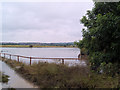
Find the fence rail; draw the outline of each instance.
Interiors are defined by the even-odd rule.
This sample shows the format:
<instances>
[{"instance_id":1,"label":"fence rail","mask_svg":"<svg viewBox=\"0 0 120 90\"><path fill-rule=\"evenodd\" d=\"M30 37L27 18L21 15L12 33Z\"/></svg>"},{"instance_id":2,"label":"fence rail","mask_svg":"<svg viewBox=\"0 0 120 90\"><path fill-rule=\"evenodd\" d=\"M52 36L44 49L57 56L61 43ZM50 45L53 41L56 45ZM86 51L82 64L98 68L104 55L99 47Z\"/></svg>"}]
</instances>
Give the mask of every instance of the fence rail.
<instances>
[{"instance_id":1,"label":"fence rail","mask_svg":"<svg viewBox=\"0 0 120 90\"><path fill-rule=\"evenodd\" d=\"M33 57L29 56L31 57L26 56L16 55L5 53L0 53L0 57L2 57L3 54L4 56L3 55L4 59L6 55L9 55L9 59L11 59L12 56L16 56L17 58L18 63L20 59L20 57L24 58L28 58L30 61L30 66L31 64L32 59L47 59L58 60L62 60L62 64L64 64L64 60L80 60L77 58L45 58L37 57Z\"/></svg>"}]
</instances>

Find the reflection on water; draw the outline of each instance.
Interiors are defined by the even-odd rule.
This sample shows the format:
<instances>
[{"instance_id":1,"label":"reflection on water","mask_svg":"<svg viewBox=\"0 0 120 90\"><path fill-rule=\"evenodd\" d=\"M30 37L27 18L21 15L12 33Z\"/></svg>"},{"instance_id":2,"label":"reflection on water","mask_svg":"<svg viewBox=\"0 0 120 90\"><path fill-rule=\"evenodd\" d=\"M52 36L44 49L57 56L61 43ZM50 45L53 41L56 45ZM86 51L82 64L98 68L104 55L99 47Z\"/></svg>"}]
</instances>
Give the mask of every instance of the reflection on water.
<instances>
[{"instance_id":1,"label":"reflection on water","mask_svg":"<svg viewBox=\"0 0 120 90\"><path fill-rule=\"evenodd\" d=\"M49 58L77 58L79 53L80 53L80 50L77 48L2 48L2 51L4 51L4 53L8 53L17 55L30 56L36 57ZM87 64L83 61L79 60L65 60L65 62L63 63L70 65L68 66L75 65L85 65ZM49 62L49 63L53 62L57 63L61 63L61 61L59 60L47 60L43 59L43 60L32 59L32 63L35 62L41 61L42 62ZM30 62L28 58L24 59L26 58L20 58L20 62L21 61L25 63L29 64ZM17 59L15 58L17 57L12 57L13 60Z\"/></svg>"},{"instance_id":2,"label":"reflection on water","mask_svg":"<svg viewBox=\"0 0 120 90\"><path fill-rule=\"evenodd\" d=\"M0 71L4 72L6 75L10 76L8 83L4 84L2 84L2 88L37 88L37 86L35 86L24 79L20 76L6 64L4 62L0 61L0 64L2 64L2 68L0 68Z\"/></svg>"}]
</instances>

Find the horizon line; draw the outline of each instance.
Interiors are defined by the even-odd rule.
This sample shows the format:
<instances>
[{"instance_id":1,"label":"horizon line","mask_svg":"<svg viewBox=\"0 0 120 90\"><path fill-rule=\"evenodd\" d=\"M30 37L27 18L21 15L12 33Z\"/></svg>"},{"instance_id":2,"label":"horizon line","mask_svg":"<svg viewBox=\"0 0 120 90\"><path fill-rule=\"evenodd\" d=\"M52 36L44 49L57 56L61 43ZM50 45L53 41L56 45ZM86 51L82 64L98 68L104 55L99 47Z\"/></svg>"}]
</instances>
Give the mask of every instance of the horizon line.
<instances>
[{"instance_id":1,"label":"horizon line","mask_svg":"<svg viewBox=\"0 0 120 90\"><path fill-rule=\"evenodd\" d=\"M76 41L70 42L28 42L30 41L26 42L11 42L5 41L1 41L0 43L74 43Z\"/></svg>"}]
</instances>

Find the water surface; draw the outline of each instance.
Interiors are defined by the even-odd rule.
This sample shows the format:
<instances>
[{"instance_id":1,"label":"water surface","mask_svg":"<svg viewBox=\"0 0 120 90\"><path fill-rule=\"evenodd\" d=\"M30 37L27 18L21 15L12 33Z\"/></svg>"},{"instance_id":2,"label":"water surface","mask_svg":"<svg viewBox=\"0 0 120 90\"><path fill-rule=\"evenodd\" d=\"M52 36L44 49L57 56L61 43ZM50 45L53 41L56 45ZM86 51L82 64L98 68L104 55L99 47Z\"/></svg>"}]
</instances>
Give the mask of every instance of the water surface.
<instances>
[{"instance_id":1,"label":"water surface","mask_svg":"<svg viewBox=\"0 0 120 90\"><path fill-rule=\"evenodd\" d=\"M78 58L78 53L79 55L80 51L78 48L1 48L2 52L12 54L18 55L29 56L37 57L46 58ZM85 62L80 60L65 60L65 64L74 65L85 65ZM42 61L40 62L51 62L49 63L53 62L57 63L61 63L61 61L59 60L44 60L40 59L42 60L32 60L32 64L34 62ZM29 60L28 59L20 58L20 62L21 61L25 63L29 63ZM16 57L12 57L12 59L16 59ZM9 59L9 56L8 57Z\"/></svg>"},{"instance_id":2,"label":"water surface","mask_svg":"<svg viewBox=\"0 0 120 90\"><path fill-rule=\"evenodd\" d=\"M38 87L29 82L24 79L19 75L5 63L0 60L0 64L2 64L2 68L0 68L0 71L5 72L3 73L9 76L10 76L8 83L2 84L2 88L36 88Z\"/></svg>"}]
</instances>

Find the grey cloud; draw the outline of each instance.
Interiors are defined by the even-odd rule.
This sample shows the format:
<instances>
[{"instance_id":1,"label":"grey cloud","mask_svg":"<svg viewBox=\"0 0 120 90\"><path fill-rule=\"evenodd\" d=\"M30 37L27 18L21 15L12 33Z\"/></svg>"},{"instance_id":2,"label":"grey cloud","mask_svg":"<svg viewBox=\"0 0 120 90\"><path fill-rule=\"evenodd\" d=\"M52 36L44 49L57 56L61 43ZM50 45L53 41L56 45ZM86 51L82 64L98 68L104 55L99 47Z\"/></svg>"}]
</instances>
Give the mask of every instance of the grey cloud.
<instances>
[{"instance_id":1,"label":"grey cloud","mask_svg":"<svg viewBox=\"0 0 120 90\"><path fill-rule=\"evenodd\" d=\"M93 4L92 2L84 3L86 2L74 3L59 3L61 2L57 3L27 3L23 2L25 3L3 3L3 24L2 22L3 30L4 35L3 33L4 40L9 41L11 40L20 41L24 40L26 37L26 41L33 41L46 42L51 41L49 42L66 41L75 40L80 38L81 37L82 37L81 31L83 27L84 26L80 25L80 19L86 12L86 10L91 9ZM31 37L27 36L29 32L33 32L33 34L31 34ZM19 37L21 36L25 36L24 39ZM13 37L10 37L10 35L14 35L14 39ZM47 38L43 35L46 34L47 36ZM19 32L23 32L19 34L16 33ZM8 35L8 39L7 37ZM39 38L40 37L42 38Z\"/></svg>"}]
</instances>

